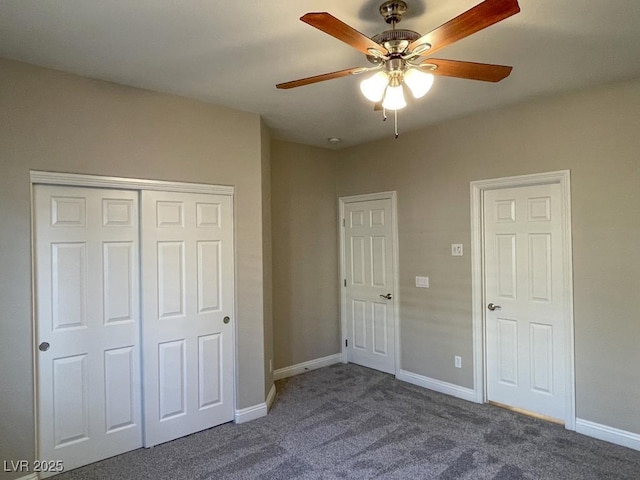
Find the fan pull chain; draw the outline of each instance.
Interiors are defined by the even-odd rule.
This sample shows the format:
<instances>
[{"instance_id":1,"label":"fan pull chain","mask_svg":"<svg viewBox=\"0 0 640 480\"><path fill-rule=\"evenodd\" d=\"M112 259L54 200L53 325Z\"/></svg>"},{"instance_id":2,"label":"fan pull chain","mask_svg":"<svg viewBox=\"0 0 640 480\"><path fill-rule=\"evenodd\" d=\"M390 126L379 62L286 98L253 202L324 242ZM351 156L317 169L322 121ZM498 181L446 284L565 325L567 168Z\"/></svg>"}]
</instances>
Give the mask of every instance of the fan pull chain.
<instances>
[{"instance_id":1,"label":"fan pull chain","mask_svg":"<svg viewBox=\"0 0 640 480\"><path fill-rule=\"evenodd\" d=\"M383 106L383 111L382 109L383 115L383 121L384 123L387 119L386 110Z\"/></svg>"},{"instance_id":2,"label":"fan pull chain","mask_svg":"<svg viewBox=\"0 0 640 480\"><path fill-rule=\"evenodd\" d=\"M398 130L398 119L397 110L394 110L394 119L395 135L394 139L398 139L399 135Z\"/></svg>"}]
</instances>

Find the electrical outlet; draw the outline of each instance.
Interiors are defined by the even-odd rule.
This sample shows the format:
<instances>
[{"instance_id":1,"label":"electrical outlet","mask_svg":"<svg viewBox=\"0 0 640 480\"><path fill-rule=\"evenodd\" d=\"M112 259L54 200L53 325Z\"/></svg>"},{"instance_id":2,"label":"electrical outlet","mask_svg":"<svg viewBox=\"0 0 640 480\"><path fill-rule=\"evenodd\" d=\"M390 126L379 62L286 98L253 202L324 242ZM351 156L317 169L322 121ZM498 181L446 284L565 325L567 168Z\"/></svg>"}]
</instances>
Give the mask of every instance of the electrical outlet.
<instances>
[{"instance_id":1,"label":"electrical outlet","mask_svg":"<svg viewBox=\"0 0 640 480\"><path fill-rule=\"evenodd\" d=\"M420 276L416 276L415 279L415 286L419 288L429 288L429 277Z\"/></svg>"},{"instance_id":2,"label":"electrical outlet","mask_svg":"<svg viewBox=\"0 0 640 480\"><path fill-rule=\"evenodd\" d=\"M458 368L462 368L462 361L461 356L455 356L454 359L455 367Z\"/></svg>"},{"instance_id":3,"label":"electrical outlet","mask_svg":"<svg viewBox=\"0 0 640 480\"><path fill-rule=\"evenodd\" d=\"M454 256L463 256L463 244L451 244L451 255Z\"/></svg>"}]
</instances>

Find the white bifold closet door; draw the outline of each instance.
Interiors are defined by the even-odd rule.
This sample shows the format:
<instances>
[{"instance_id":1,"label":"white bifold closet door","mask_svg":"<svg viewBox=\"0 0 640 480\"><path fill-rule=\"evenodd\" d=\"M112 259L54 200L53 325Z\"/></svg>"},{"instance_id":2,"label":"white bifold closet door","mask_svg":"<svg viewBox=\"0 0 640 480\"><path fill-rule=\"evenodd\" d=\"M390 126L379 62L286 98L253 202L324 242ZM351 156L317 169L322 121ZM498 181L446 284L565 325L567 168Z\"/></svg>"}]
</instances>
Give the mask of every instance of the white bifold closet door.
<instances>
[{"instance_id":1,"label":"white bifold closet door","mask_svg":"<svg viewBox=\"0 0 640 480\"><path fill-rule=\"evenodd\" d=\"M233 420L234 354L234 286L233 197L229 195L199 194L34 185L34 223L36 311L37 454L40 460L62 460L65 471L144 446L151 446Z\"/></svg>"},{"instance_id":2,"label":"white bifold closet door","mask_svg":"<svg viewBox=\"0 0 640 480\"><path fill-rule=\"evenodd\" d=\"M34 189L36 274L36 362L38 437L38 457L43 460L61 460L67 470L140 447L142 443L140 386L138 237L138 192L36 185Z\"/></svg>"},{"instance_id":3,"label":"white bifold closet door","mask_svg":"<svg viewBox=\"0 0 640 480\"><path fill-rule=\"evenodd\" d=\"M229 421L233 419L233 350L234 286L232 202L231 196L142 191L142 263L144 272L143 291L143 332L145 446L151 446Z\"/></svg>"}]
</instances>

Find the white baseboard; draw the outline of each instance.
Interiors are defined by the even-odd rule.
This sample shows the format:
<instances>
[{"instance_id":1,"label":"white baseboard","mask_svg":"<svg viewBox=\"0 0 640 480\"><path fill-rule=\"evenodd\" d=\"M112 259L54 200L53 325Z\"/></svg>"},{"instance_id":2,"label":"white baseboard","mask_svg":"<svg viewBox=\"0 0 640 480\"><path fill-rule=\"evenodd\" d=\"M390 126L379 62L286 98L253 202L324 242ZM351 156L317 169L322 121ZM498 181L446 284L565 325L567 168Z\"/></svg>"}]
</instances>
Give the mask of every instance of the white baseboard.
<instances>
[{"instance_id":1,"label":"white baseboard","mask_svg":"<svg viewBox=\"0 0 640 480\"><path fill-rule=\"evenodd\" d=\"M267 410L271 409L271 408L276 396L276 389L275 384L272 384L266 400Z\"/></svg>"},{"instance_id":2,"label":"white baseboard","mask_svg":"<svg viewBox=\"0 0 640 480\"><path fill-rule=\"evenodd\" d=\"M268 411L267 403L263 401L263 403L242 409L235 410L234 419L235 423L239 424L248 422L259 418L267 415Z\"/></svg>"},{"instance_id":3,"label":"white baseboard","mask_svg":"<svg viewBox=\"0 0 640 480\"><path fill-rule=\"evenodd\" d=\"M396 376L397 379L432 390L459 398L465 400L477 403L477 396L475 390L427 377L403 370L400 370Z\"/></svg>"},{"instance_id":4,"label":"white baseboard","mask_svg":"<svg viewBox=\"0 0 640 480\"><path fill-rule=\"evenodd\" d=\"M340 353L309 361L286 367L278 369L274 371L274 380L278 380L300 374L312 370L343 362L343 355Z\"/></svg>"},{"instance_id":5,"label":"white baseboard","mask_svg":"<svg viewBox=\"0 0 640 480\"><path fill-rule=\"evenodd\" d=\"M577 418L576 421L576 432L585 435L636 450L640 451L640 434L634 433L608 426L585 420Z\"/></svg>"}]
</instances>

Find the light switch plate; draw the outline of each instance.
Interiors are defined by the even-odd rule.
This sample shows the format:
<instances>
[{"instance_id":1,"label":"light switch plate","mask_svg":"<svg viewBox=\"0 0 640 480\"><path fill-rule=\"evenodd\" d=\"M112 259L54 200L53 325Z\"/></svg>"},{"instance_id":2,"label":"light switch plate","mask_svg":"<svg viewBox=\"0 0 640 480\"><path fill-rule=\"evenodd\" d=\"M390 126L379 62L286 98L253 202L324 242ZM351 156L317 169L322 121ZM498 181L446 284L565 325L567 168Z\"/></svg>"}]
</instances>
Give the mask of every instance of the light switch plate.
<instances>
[{"instance_id":1,"label":"light switch plate","mask_svg":"<svg viewBox=\"0 0 640 480\"><path fill-rule=\"evenodd\" d=\"M429 277L419 276L415 276L415 281L416 287L421 288L429 288Z\"/></svg>"},{"instance_id":2,"label":"light switch plate","mask_svg":"<svg viewBox=\"0 0 640 480\"><path fill-rule=\"evenodd\" d=\"M451 255L454 256L463 256L463 244L451 244Z\"/></svg>"}]
</instances>

